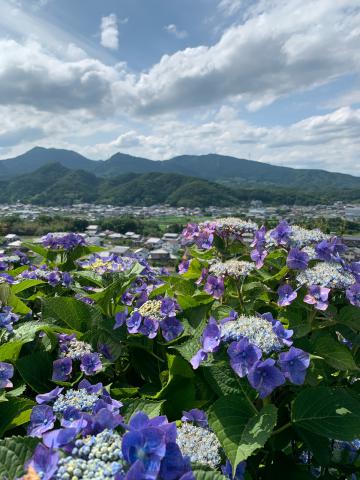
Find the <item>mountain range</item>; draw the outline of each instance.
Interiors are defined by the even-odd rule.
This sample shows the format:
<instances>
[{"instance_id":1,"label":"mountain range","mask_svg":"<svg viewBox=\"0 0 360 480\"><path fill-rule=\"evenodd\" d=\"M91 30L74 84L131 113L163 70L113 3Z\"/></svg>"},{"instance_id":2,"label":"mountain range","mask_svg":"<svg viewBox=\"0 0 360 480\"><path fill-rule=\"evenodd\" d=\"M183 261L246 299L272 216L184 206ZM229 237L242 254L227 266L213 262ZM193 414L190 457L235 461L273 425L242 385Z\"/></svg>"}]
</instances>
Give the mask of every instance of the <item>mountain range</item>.
<instances>
[{"instance_id":1,"label":"mountain range","mask_svg":"<svg viewBox=\"0 0 360 480\"><path fill-rule=\"evenodd\" d=\"M145 205L159 203L167 203L186 206L231 205L242 200L260 199L268 203L320 203L342 200L351 201L360 199L360 177L320 170L298 169L277 166L249 160L215 154L178 156L165 161L155 161L144 158L118 153L106 160L91 160L73 151L58 149L37 147L17 157L0 161L0 202L12 202L18 200L42 204L66 204L76 201L111 203L120 205L129 204Z\"/></svg>"}]
</instances>

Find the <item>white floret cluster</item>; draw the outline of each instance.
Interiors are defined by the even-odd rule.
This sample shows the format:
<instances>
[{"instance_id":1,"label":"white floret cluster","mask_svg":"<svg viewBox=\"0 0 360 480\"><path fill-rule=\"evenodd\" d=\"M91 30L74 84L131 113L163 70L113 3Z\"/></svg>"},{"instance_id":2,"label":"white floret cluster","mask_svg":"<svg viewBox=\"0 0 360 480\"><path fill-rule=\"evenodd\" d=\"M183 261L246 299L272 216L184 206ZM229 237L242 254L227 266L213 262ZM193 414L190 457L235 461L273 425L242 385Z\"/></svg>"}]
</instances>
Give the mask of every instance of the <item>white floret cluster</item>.
<instances>
[{"instance_id":1,"label":"white floret cluster","mask_svg":"<svg viewBox=\"0 0 360 480\"><path fill-rule=\"evenodd\" d=\"M67 346L67 351L61 352L61 357L68 357L72 359L73 360L79 360L81 359L83 355L94 352L93 351L92 346L86 342L80 341L76 339L72 339Z\"/></svg>"},{"instance_id":2,"label":"white floret cluster","mask_svg":"<svg viewBox=\"0 0 360 480\"><path fill-rule=\"evenodd\" d=\"M355 283L355 279L351 273L344 270L341 264L334 262L321 262L310 268L309 268L299 273L296 278L298 284L307 286L318 285L329 288L337 288L341 289L346 288Z\"/></svg>"},{"instance_id":3,"label":"white floret cluster","mask_svg":"<svg viewBox=\"0 0 360 480\"><path fill-rule=\"evenodd\" d=\"M62 414L68 407L73 407L79 410L84 412L88 411L92 411L95 404L99 398L99 394L91 393L87 392L86 389L71 389L67 390L65 394L60 394L54 403L53 407L54 413L58 413Z\"/></svg>"},{"instance_id":4,"label":"white floret cluster","mask_svg":"<svg viewBox=\"0 0 360 480\"><path fill-rule=\"evenodd\" d=\"M228 342L237 341L243 337L247 338L249 342L260 348L263 352L268 353L272 351L277 351L282 348L282 344L278 337L274 331L271 322L261 317L249 316L240 316L235 320L229 321L221 325L221 337L223 341Z\"/></svg>"},{"instance_id":5,"label":"white floret cluster","mask_svg":"<svg viewBox=\"0 0 360 480\"><path fill-rule=\"evenodd\" d=\"M255 269L255 264L252 262L243 261L234 259L231 259L224 262L216 262L211 265L208 271L216 276L226 276L234 278L239 278L248 276L250 272Z\"/></svg>"},{"instance_id":6,"label":"white floret cluster","mask_svg":"<svg viewBox=\"0 0 360 480\"><path fill-rule=\"evenodd\" d=\"M331 236L324 233L318 228L314 229L308 229L301 227L297 225L291 225L290 242L291 245L298 248L310 245L319 242L323 240L327 240L331 238Z\"/></svg>"},{"instance_id":7,"label":"white floret cluster","mask_svg":"<svg viewBox=\"0 0 360 480\"><path fill-rule=\"evenodd\" d=\"M216 231L220 233L227 236L234 235L240 235L245 232L254 232L258 229L258 225L253 222L234 217L230 217L226 218L219 218L210 223L214 224Z\"/></svg>"},{"instance_id":8,"label":"white floret cluster","mask_svg":"<svg viewBox=\"0 0 360 480\"><path fill-rule=\"evenodd\" d=\"M149 317L156 320L161 320L164 316L161 312L161 307L162 303L161 300L148 300L136 310L140 313L142 317Z\"/></svg>"},{"instance_id":9,"label":"white floret cluster","mask_svg":"<svg viewBox=\"0 0 360 480\"><path fill-rule=\"evenodd\" d=\"M191 462L196 464L205 465L211 468L215 469L221 464L221 454L220 456L221 446L215 434L209 430L202 427L196 426L186 422L178 428L177 443L183 455L189 457Z\"/></svg>"}]
</instances>

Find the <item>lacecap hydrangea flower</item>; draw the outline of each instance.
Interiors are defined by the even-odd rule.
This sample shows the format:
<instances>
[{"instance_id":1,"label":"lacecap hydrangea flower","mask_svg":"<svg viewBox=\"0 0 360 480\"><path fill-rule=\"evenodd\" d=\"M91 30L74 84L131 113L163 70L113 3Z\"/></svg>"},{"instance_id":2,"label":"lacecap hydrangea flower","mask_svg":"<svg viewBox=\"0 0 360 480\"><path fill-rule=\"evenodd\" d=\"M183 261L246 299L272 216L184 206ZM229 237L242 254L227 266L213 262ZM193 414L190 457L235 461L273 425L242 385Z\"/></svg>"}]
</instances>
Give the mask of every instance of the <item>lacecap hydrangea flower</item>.
<instances>
[{"instance_id":1,"label":"lacecap hydrangea flower","mask_svg":"<svg viewBox=\"0 0 360 480\"><path fill-rule=\"evenodd\" d=\"M163 298L158 300L146 300L141 306L134 309L129 316L126 310L118 313L115 318L115 324L114 328L119 328L125 323L130 334L141 334L150 338L155 338L160 328L163 337L166 341L170 341L181 335L184 329L183 324L175 317L180 308L172 298Z\"/></svg>"},{"instance_id":2,"label":"lacecap hydrangea flower","mask_svg":"<svg viewBox=\"0 0 360 480\"><path fill-rule=\"evenodd\" d=\"M49 233L41 238L42 245L51 249L55 250L59 249L68 250L72 249L78 246L82 246L86 245L85 238L81 235L72 232L64 234L57 234Z\"/></svg>"}]
</instances>

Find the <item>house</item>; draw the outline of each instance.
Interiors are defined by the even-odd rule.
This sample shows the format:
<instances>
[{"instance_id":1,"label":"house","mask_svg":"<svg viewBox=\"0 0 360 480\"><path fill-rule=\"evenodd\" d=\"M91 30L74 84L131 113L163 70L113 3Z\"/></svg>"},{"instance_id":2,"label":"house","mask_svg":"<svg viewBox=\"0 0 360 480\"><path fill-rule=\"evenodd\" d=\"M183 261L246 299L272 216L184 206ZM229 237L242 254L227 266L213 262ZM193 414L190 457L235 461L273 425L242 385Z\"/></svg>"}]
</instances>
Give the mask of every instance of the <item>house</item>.
<instances>
[{"instance_id":1,"label":"house","mask_svg":"<svg viewBox=\"0 0 360 480\"><path fill-rule=\"evenodd\" d=\"M146 241L144 245L148 248L151 249L159 248L162 244L162 240L160 238L156 237L149 237Z\"/></svg>"},{"instance_id":2,"label":"house","mask_svg":"<svg viewBox=\"0 0 360 480\"><path fill-rule=\"evenodd\" d=\"M94 224L90 224L92 225L88 225L88 227L86 229L86 233L90 234L88 235L93 235L97 234L99 230L99 226Z\"/></svg>"},{"instance_id":3,"label":"house","mask_svg":"<svg viewBox=\"0 0 360 480\"><path fill-rule=\"evenodd\" d=\"M179 242L179 234L175 233L165 233L162 238L162 240L166 242L175 244Z\"/></svg>"},{"instance_id":4,"label":"house","mask_svg":"<svg viewBox=\"0 0 360 480\"><path fill-rule=\"evenodd\" d=\"M117 245L110 248L109 251L113 254L121 256L124 255L130 251L130 247L128 246L121 245Z\"/></svg>"},{"instance_id":5,"label":"house","mask_svg":"<svg viewBox=\"0 0 360 480\"><path fill-rule=\"evenodd\" d=\"M156 250L152 250L149 255L149 260L157 261L161 262L168 261L171 259L170 252L164 249L154 249Z\"/></svg>"},{"instance_id":6,"label":"house","mask_svg":"<svg viewBox=\"0 0 360 480\"><path fill-rule=\"evenodd\" d=\"M4 240L6 244L8 244L15 241L19 240L19 236L16 234L7 234L6 236L5 234Z\"/></svg>"}]
</instances>

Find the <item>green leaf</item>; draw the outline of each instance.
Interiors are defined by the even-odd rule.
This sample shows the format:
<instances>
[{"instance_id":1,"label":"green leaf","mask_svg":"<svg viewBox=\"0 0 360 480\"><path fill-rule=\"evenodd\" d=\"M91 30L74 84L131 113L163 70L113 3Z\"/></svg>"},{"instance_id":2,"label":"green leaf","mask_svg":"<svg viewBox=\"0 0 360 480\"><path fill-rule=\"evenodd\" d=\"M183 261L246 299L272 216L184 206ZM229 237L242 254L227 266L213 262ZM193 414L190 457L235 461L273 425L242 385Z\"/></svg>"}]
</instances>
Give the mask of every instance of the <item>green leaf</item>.
<instances>
[{"instance_id":1,"label":"green leaf","mask_svg":"<svg viewBox=\"0 0 360 480\"><path fill-rule=\"evenodd\" d=\"M359 331L360 329L359 308L356 307L351 305L350 305L343 307L340 311L337 320L337 322L345 325L355 330Z\"/></svg>"},{"instance_id":2,"label":"green leaf","mask_svg":"<svg viewBox=\"0 0 360 480\"><path fill-rule=\"evenodd\" d=\"M38 393L44 393L51 390L52 385L50 380L52 375L52 358L48 352L38 351L17 360L16 367L24 381L34 390Z\"/></svg>"},{"instance_id":3,"label":"green leaf","mask_svg":"<svg viewBox=\"0 0 360 480\"><path fill-rule=\"evenodd\" d=\"M7 438L0 440L0 477L3 479L14 479L19 477L24 474L24 465L31 456L39 440L34 438L14 436L15 437Z\"/></svg>"},{"instance_id":4,"label":"green leaf","mask_svg":"<svg viewBox=\"0 0 360 480\"><path fill-rule=\"evenodd\" d=\"M250 401L254 400L257 394L255 390L250 385L247 379L238 377L232 369L227 359L219 360L217 357L212 364L208 366L201 367L201 370L204 374L205 378L209 385L219 396L226 395L237 394L241 395L246 399L247 397Z\"/></svg>"},{"instance_id":5,"label":"green leaf","mask_svg":"<svg viewBox=\"0 0 360 480\"><path fill-rule=\"evenodd\" d=\"M41 280L29 279L27 279L17 284L12 285L11 290L13 294L16 294L33 287L42 284L46 283L45 282Z\"/></svg>"},{"instance_id":6,"label":"green leaf","mask_svg":"<svg viewBox=\"0 0 360 480\"><path fill-rule=\"evenodd\" d=\"M319 387L304 389L296 398L293 404L292 411L292 421L296 426L314 433L318 435L330 438L349 441L359 438L360 434L360 401L343 388Z\"/></svg>"},{"instance_id":7,"label":"green leaf","mask_svg":"<svg viewBox=\"0 0 360 480\"><path fill-rule=\"evenodd\" d=\"M89 305L74 298L68 297L55 297L53 298L46 298L43 302L43 320L50 320L52 319L60 322L71 328L81 332L85 332L101 323L102 319L101 311L96 307Z\"/></svg>"},{"instance_id":8,"label":"green leaf","mask_svg":"<svg viewBox=\"0 0 360 480\"><path fill-rule=\"evenodd\" d=\"M357 370L356 364L349 349L344 345L340 344L338 341L331 337L329 333L325 331L324 335L323 335L316 339L314 346L314 353L324 358L325 361L331 366L336 369L344 371L347 370Z\"/></svg>"},{"instance_id":9,"label":"green leaf","mask_svg":"<svg viewBox=\"0 0 360 480\"><path fill-rule=\"evenodd\" d=\"M1 283L0 286L0 304L7 305L11 292L10 285L7 283Z\"/></svg>"},{"instance_id":10,"label":"green leaf","mask_svg":"<svg viewBox=\"0 0 360 480\"><path fill-rule=\"evenodd\" d=\"M250 405L239 395L230 395L219 399L214 403L209 412L209 424L217 436L225 452L233 467L233 472L235 472L237 465L241 462L245 460L260 448L264 446L275 426L277 421L277 410L275 406L271 404L265 406L259 413L255 414Z\"/></svg>"},{"instance_id":11,"label":"green leaf","mask_svg":"<svg viewBox=\"0 0 360 480\"><path fill-rule=\"evenodd\" d=\"M157 401L141 399L133 399L131 400L127 399L123 401L124 405L121 411L122 415L124 416L125 422L128 422L132 415L137 412L141 411L147 414L151 418L157 416L161 414L163 404L164 404L165 400Z\"/></svg>"},{"instance_id":12,"label":"green leaf","mask_svg":"<svg viewBox=\"0 0 360 480\"><path fill-rule=\"evenodd\" d=\"M30 416L32 408L35 404L34 402L28 399L19 397L11 399L11 401L5 402L0 403L0 437L7 431L18 426L22 425L26 423L30 420Z\"/></svg>"},{"instance_id":13,"label":"green leaf","mask_svg":"<svg viewBox=\"0 0 360 480\"><path fill-rule=\"evenodd\" d=\"M193 472L196 480L226 480L227 477L226 477L220 473L215 471L210 471L194 469Z\"/></svg>"},{"instance_id":14,"label":"green leaf","mask_svg":"<svg viewBox=\"0 0 360 480\"><path fill-rule=\"evenodd\" d=\"M18 357L20 353L22 347L24 343L21 341L11 341L0 346L0 361L6 361L15 362Z\"/></svg>"},{"instance_id":15,"label":"green leaf","mask_svg":"<svg viewBox=\"0 0 360 480\"><path fill-rule=\"evenodd\" d=\"M21 315L25 315L31 312L31 309L21 300L15 295L11 293L8 299L8 305L12 307L13 311Z\"/></svg>"}]
</instances>

